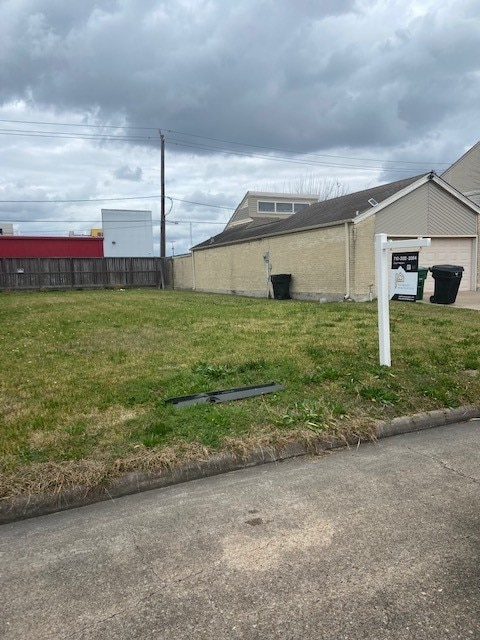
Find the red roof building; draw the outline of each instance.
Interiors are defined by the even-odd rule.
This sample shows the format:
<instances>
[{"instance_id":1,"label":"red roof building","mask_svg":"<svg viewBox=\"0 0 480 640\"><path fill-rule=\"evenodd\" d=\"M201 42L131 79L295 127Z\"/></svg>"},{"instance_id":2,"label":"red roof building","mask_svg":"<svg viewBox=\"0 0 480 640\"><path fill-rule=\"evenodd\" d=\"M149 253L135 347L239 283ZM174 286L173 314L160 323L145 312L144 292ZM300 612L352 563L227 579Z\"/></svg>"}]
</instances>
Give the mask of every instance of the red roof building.
<instances>
[{"instance_id":1,"label":"red roof building","mask_svg":"<svg viewBox=\"0 0 480 640\"><path fill-rule=\"evenodd\" d=\"M19 258L61 258L70 257L75 258L100 257L104 257L103 244L103 238L99 237L79 236L68 237L26 236L0 235L0 257Z\"/></svg>"}]
</instances>

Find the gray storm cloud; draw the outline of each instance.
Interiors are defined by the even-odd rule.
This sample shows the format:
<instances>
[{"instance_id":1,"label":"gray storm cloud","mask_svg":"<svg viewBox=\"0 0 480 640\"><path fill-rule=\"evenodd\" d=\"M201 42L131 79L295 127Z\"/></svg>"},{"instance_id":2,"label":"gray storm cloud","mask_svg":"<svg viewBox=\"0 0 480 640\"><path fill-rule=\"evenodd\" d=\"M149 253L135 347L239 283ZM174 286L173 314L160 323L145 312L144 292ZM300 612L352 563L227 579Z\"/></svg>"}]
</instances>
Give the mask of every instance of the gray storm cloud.
<instances>
[{"instance_id":1,"label":"gray storm cloud","mask_svg":"<svg viewBox=\"0 0 480 640\"><path fill-rule=\"evenodd\" d=\"M319 183L333 180L353 190L435 169L440 172L479 139L478 98L480 91L480 6L476 0L247 0L235 3L222 0L3 0L0 4L0 120L0 219L19 223L21 232L67 233L96 227L105 197L109 206L152 208L155 221L160 216L159 128L167 139L167 161L168 237L176 240L177 252L219 230L232 210L247 190L265 189L267 185L290 185L310 174ZM109 129L110 124L153 129ZM82 129L82 123L102 126Z\"/></svg>"},{"instance_id":2,"label":"gray storm cloud","mask_svg":"<svg viewBox=\"0 0 480 640\"><path fill-rule=\"evenodd\" d=\"M70 3L45 0L10 0L1 5L0 98L3 103L22 99L33 105L95 114L106 121L122 117L131 125L159 127L269 146L281 146L306 151L337 146L386 147L413 140L443 126L454 113L474 114L475 106L464 99L479 92L480 5L467 0L426 5L425 12L414 11L419 3L370 3L351 0L316 2L309 0L295 2L246 0L240 3L200 0L135 0Z\"/></svg>"}]
</instances>

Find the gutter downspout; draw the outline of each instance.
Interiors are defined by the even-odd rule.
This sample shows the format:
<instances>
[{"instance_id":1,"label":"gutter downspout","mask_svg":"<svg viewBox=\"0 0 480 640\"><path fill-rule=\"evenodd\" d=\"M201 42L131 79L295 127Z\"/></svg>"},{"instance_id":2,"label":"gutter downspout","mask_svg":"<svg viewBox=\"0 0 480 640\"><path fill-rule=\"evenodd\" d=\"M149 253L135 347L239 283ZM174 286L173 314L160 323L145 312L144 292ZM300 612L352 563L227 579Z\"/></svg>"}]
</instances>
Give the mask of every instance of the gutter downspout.
<instances>
[{"instance_id":1,"label":"gutter downspout","mask_svg":"<svg viewBox=\"0 0 480 640\"><path fill-rule=\"evenodd\" d=\"M477 228L477 235L474 241L474 246L473 250L474 254L472 268L473 266L472 270L473 282L471 283L471 287L473 284L473 290L478 292L478 285L477 287L478 279L478 259L479 243L478 226Z\"/></svg>"},{"instance_id":2,"label":"gutter downspout","mask_svg":"<svg viewBox=\"0 0 480 640\"><path fill-rule=\"evenodd\" d=\"M345 285L346 293L343 300L350 300L350 252L349 229L349 223L345 222L344 228L345 232Z\"/></svg>"},{"instance_id":3,"label":"gutter downspout","mask_svg":"<svg viewBox=\"0 0 480 640\"><path fill-rule=\"evenodd\" d=\"M192 290L196 290L196 280L195 261L195 255L193 249L192 252Z\"/></svg>"}]
</instances>

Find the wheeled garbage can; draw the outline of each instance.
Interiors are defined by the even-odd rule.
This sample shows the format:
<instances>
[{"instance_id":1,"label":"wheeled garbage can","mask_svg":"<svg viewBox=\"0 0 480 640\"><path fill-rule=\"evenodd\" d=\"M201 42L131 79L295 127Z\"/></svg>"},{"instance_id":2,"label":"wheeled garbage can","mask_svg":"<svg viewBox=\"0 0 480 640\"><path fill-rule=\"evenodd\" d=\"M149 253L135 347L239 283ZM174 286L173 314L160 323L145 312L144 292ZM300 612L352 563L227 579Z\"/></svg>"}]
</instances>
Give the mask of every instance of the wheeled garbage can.
<instances>
[{"instance_id":1,"label":"wheeled garbage can","mask_svg":"<svg viewBox=\"0 0 480 640\"><path fill-rule=\"evenodd\" d=\"M284 300L291 299L290 292L290 288L291 274L279 274L270 276L271 280L273 286L274 298L278 300Z\"/></svg>"},{"instance_id":2,"label":"wheeled garbage can","mask_svg":"<svg viewBox=\"0 0 480 640\"><path fill-rule=\"evenodd\" d=\"M428 274L428 268L418 266L418 278L417 291L416 300L423 300L424 292L424 284Z\"/></svg>"},{"instance_id":3,"label":"wheeled garbage can","mask_svg":"<svg viewBox=\"0 0 480 640\"><path fill-rule=\"evenodd\" d=\"M464 270L463 266L453 265L433 265L430 269L435 282L434 294L430 298L430 303L441 304L451 304L455 302L457 294Z\"/></svg>"}]
</instances>

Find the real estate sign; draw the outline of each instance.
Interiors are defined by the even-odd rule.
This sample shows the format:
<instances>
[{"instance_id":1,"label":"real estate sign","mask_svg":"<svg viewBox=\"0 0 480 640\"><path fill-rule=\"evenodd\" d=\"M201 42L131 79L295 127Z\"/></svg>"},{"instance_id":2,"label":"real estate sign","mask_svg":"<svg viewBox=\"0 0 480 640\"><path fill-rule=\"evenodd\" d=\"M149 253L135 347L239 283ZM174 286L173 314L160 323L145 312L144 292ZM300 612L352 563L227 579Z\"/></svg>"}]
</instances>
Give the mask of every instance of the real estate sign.
<instances>
[{"instance_id":1,"label":"real estate sign","mask_svg":"<svg viewBox=\"0 0 480 640\"><path fill-rule=\"evenodd\" d=\"M392 253L392 262L390 274L390 300L416 302L418 280L418 272L419 252L404 252L402 253Z\"/></svg>"},{"instance_id":2,"label":"real estate sign","mask_svg":"<svg viewBox=\"0 0 480 640\"><path fill-rule=\"evenodd\" d=\"M390 289L392 293L390 297L404 295L413 296L412 289L412 283L406 284L406 291L403 285L405 281L405 274L415 275L415 299L418 276L418 252L412 253L409 249L431 246L431 238L421 238L405 240L388 240L387 234L375 234L375 273L377 292L378 315L379 353L380 365L391 367L389 312L389 285L388 255L395 250L402 251L399 257L392 257L392 265L398 265L398 269L391 269L390 274L393 278L393 285ZM401 265L404 273L398 271ZM399 276L397 281L395 285L395 276ZM402 284L402 291L400 291L400 284ZM409 255L413 259L408 259Z\"/></svg>"}]
</instances>

